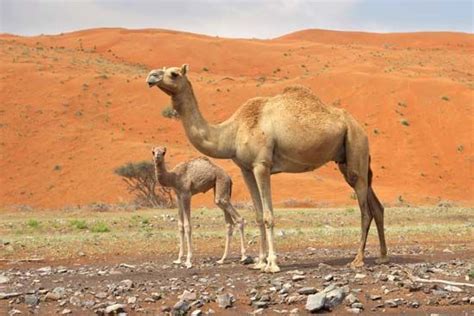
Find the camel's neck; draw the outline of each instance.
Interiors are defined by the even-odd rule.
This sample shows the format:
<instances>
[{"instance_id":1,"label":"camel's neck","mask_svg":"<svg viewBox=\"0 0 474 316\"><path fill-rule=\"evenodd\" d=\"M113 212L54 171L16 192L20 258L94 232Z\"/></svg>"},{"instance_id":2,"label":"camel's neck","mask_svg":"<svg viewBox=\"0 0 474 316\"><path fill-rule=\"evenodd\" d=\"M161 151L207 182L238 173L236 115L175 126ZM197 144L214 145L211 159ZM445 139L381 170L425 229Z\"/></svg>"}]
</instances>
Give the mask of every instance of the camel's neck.
<instances>
[{"instance_id":1,"label":"camel's neck","mask_svg":"<svg viewBox=\"0 0 474 316\"><path fill-rule=\"evenodd\" d=\"M173 175L169 172L168 172L164 161L159 162L155 161L155 173L157 181L163 186L168 187L173 187L174 185L174 179Z\"/></svg>"},{"instance_id":2,"label":"camel's neck","mask_svg":"<svg viewBox=\"0 0 474 316\"><path fill-rule=\"evenodd\" d=\"M235 155L235 142L236 126L230 120L217 125L209 124L203 117L199 110L197 102L193 92L191 84L188 81L189 88L179 94L172 97L173 106L179 114L187 136L191 143L202 153L208 156L216 158L233 158Z\"/></svg>"}]
</instances>

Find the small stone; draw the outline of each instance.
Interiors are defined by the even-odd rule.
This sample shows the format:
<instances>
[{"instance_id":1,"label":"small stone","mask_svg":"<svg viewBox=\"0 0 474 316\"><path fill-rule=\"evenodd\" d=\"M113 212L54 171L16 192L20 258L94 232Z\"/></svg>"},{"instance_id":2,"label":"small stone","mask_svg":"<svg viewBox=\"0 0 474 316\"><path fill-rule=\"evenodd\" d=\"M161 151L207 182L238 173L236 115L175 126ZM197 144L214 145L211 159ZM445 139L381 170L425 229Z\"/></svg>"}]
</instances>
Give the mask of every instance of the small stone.
<instances>
[{"instance_id":1,"label":"small stone","mask_svg":"<svg viewBox=\"0 0 474 316\"><path fill-rule=\"evenodd\" d=\"M104 299L109 295L105 292L99 292L95 294L95 297L100 299Z\"/></svg>"},{"instance_id":2,"label":"small stone","mask_svg":"<svg viewBox=\"0 0 474 316\"><path fill-rule=\"evenodd\" d=\"M267 308L268 306L268 302L264 301L255 301L257 302L253 302L252 305L257 308Z\"/></svg>"},{"instance_id":3,"label":"small stone","mask_svg":"<svg viewBox=\"0 0 474 316\"><path fill-rule=\"evenodd\" d=\"M454 252L448 248L446 248L442 251L445 253L448 253L453 254Z\"/></svg>"},{"instance_id":4,"label":"small stone","mask_svg":"<svg viewBox=\"0 0 474 316\"><path fill-rule=\"evenodd\" d=\"M48 267L44 267L37 269L37 272L42 273L51 273L52 269L50 266L46 266Z\"/></svg>"},{"instance_id":5,"label":"small stone","mask_svg":"<svg viewBox=\"0 0 474 316\"><path fill-rule=\"evenodd\" d=\"M450 292L455 292L460 293L458 292L462 292L464 291L460 288L455 286L450 285L446 285L445 287L445 291L446 290Z\"/></svg>"},{"instance_id":6,"label":"small stone","mask_svg":"<svg viewBox=\"0 0 474 316\"><path fill-rule=\"evenodd\" d=\"M215 311L213 309L209 308L207 314L215 314Z\"/></svg>"},{"instance_id":7,"label":"small stone","mask_svg":"<svg viewBox=\"0 0 474 316\"><path fill-rule=\"evenodd\" d=\"M39 299L37 295L35 294L27 294L24 299L25 303L25 304L30 305L37 305L39 301Z\"/></svg>"},{"instance_id":8,"label":"small stone","mask_svg":"<svg viewBox=\"0 0 474 316\"><path fill-rule=\"evenodd\" d=\"M162 295L160 293L154 292L151 294L152 299L156 301L161 299L162 297Z\"/></svg>"},{"instance_id":9,"label":"small stone","mask_svg":"<svg viewBox=\"0 0 474 316\"><path fill-rule=\"evenodd\" d=\"M329 275L324 276L324 280L326 281L330 281L334 279L334 276L331 274L327 274Z\"/></svg>"},{"instance_id":10,"label":"small stone","mask_svg":"<svg viewBox=\"0 0 474 316\"><path fill-rule=\"evenodd\" d=\"M389 307L394 308L398 307L398 303L393 299L388 299L390 300L385 300L384 305Z\"/></svg>"},{"instance_id":11,"label":"small stone","mask_svg":"<svg viewBox=\"0 0 474 316\"><path fill-rule=\"evenodd\" d=\"M307 301L305 307L305 309L311 312L315 312L318 311L323 308L325 304L326 294L322 292L316 294L310 295L307 297Z\"/></svg>"},{"instance_id":12,"label":"small stone","mask_svg":"<svg viewBox=\"0 0 474 316\"><path fill-rule=\"evenodd\" d=\"M292 277L292 281L296 282L299 281L304 280L306 277L303 275L295 275Z\"/></svg>"},{"instance_id":13,"label":"small stone","mask_svg":"<svg viewBox=\"0 0 474 316\"><path fill-rule=\"evenodd\" d=\"M9 316L19 315L23 313L19 310L15 309L11 309L8 313Z\"/></svg>"},{"instance_id":14,"label":"small stone","mask_svg":"<svg viewBox=\"0 0 474 316\"><path fill-rule=\"evenodd\" d=\"M125 263L121 263L120 265L119 263L119 267L121 267L131 269L135 269L136 267L137 266Z\"/></svg>"},{"instance_id":15,"label":"small stone","mask_svg":"<svg viewBox=\"0 0 474 316\"><path fill-rule=\"evenodd\" d=\"M353 308L362 309L364 308L363 304L359 302L356 302L352 304L351 307Z\"/></svg>"},{"instance_id":16,"label":"small stone","mask_svg":"<svg viewBox=\"0 0 474 316\"><path fill-rule=\"evenodd\" d=\"M195 310L191 313L191 316L200 316L202 315L202 311L199 309Z\"/></svg>"},{"instance_id":17,"label":"small stone","mask_svg":"<svg viewBox=\"0 0 474 316\"><path fill-rule=\"evenodd\" d=\"M219 307L224 308L224 309L232 306L233 300L233 295L227 293L225 294L218 295L216 300L219 306Z\"/></svg>"},{"instance_id":18,"label":"small stone","mask_svg":"<svg viewBox=\"0 0 474 316\"><path fill-rule=\"evenodd\" d=\"M66 308L61 312L62 315L71 314L72 312L70 309Z\"/></svg>"},{"instance_id":19,"label":"small stone","mask_svg":"<svg viewBox=\"0 0 474 316\"><path fill-rule=\"evenodd\" d=\"M357 273L355 276L355 279L359 279L359 280L364 278L367 276L364 274Z\"/></svg>"},{"instance_id":20,"label":"small stone","mask_svg":"<svg viewBox=\"0 0 474 316\"><path fill-rule=\"evenodd\" d=\"M347 302L347 305L351 305L359 301L359 300L354 294L350 293L351 294L348 294L346 298L345 297L345 301Z\"/></svg>"},{"instance_id":21,"label":"small stone","mask_svg":"<svg viewBox=\"0 0 474 316\"><path fill-rule=\"evenodd\" d=\"M128 304L135 304L137 301L137 297L133 296L131 297L129 297L127 301Z\"/></svg>"},{"instance_id":22,"label":"small stone","mask_svg":"<svg viewBox=\"0 0 474 316\"><path fill-rule=\"evenodd\" d=\"M173 307L173 311L175 311L176 312L172 315L185 315L190 308L189 303L185 301L179 300Z\"/></svg>"},{"instance_id":23,"label":"small stone","mask_svg":"<svg viewBox=\"0 0 474 316\"><path fill-rule=\"evenodd\" d=\"M315 294L317 292L316 288L312 287L305 287L298 289L297 293L298 292L299 294L308 295Z\"/></svg>"},{"instance_id":24,"label":"small stone","mask_svg":"<svg viewBox=\"0 0 474 316\"><path fill-rule=\"evenodd\" d=\"M348 308L345 310L349 313L358 314L360 314L362 310L358 308Z\"/></svg>"},{"instance_id":25,"label":"small stone","mask_svg":"<svg viewBox=\"0 0 474 316\"><path fill-rule=\"evenodd\" d=\"M4 284L9 283L10 279L7 277L3 275L0 275L0 284Z\"/></svg>"},{"instance_id":26,"label":"small stone","mask_svg":"<svg viewBox=\"0 0 474 316\"><path fill-rule=\"evenodd\" d=\"M162 306L160 310L164 313L169 312L171 311L171 307L164 305L166 306Z\"/></svg>"},{"instance_id":27,"label":"small stone","mask_svg":"<svg viewBox=\"0 0 474 316\"><path fill-rule=\"evenodd\" d=\"M180 299L186 301L190 302L196 300L197 296L195 292L191 292L187 290L185 290L180 297Z\"/></svg>"},{"instance_id":28,"label":"small stone","mask_svg":"<svg viewBox=\"0 0 474 316\"><path fill-rule=\"evenodd\" d=\"M110 305L105 308L105 314L117 313L123 311L126 306L123 304L112 304L114 305Z\"/></svg>"},{"instance_id":29,"label":"small stone","mask_svg":"<svg viewBox=\"0 0 474 316\"><path fill-rule=\"evenodd\" d=\"M382 297L379 295L373 294L375 295L370 295L370 299L374 301L376 300L380 300Z\"/></svg>"},{"instance_id":30,"label":"small stone","mask_svg":"<svg viewBox=\"0 0 474 316\"><path fill-rule=\"evenodd\" d=\"M258 315L263 313L264 312L264 308L259 308L250 313L252 315Z\"/></svg>"},{"instance_id":31,"label":"small stone","mask_svg":"<svg viewBox=\"0 0 474 316\"><path fill-rule=\"evenodd\" d=\"M420 305L421 304L417 301L412 301L414 302L410 302L409 305L410 307L414 308L418 308Z\"/></svg>"},{"instance_id":32,"label":"small stone","mask_svg":"<svg viewBox=\"0 0 474 316\"><path fill-rule=\"evenodd\" d=\"M299 309L297 308L295 308L289 311L290 315L298 315L299 313Z\"/></svg>"},{"instance_id":33,"label":"small stone","mask_svg":"<svg viewBox=\"0 0 474 316\"><path fill-rule=\"evenodd\" d=\"M23 293L15 292L5 293L1 292L0 295L0 299L7 299L16 297L21 295Z\"/></svg>"},{"instance_id":34,"label":"small stone","mask_svg":"<svg viewBox=\"0 0 474 316\"><path fill-rule=\"evenodd\" d=\"M341 304L344 299L345 295L344 291L340 288L337 288L333 290L327 293L326 292L326 297L324 306L329 309L331 309L340 304Z\"/></svg>"},{"instance_id":35,"label":"small stone","mask_svg":"<svg viewBox=\"0 0 474 316\"><path fill-rule=\"evenodd\" d=\"M46 302L51 301L56 301L60 299L60 296L52 292L48 292L45 296L44 299Z\"/></svg>"},{"instance_id":36,"label":"small stone","mask_svg":"<svg viewBox=\"0 0 474 316\"><path fill-rule=\"evenodd\" d=\"M124 280L123 279L120 283L120 286L126 291L128 291L134 286L133 281L132 281L128 279Z\"/></svg>"}]
</instances>

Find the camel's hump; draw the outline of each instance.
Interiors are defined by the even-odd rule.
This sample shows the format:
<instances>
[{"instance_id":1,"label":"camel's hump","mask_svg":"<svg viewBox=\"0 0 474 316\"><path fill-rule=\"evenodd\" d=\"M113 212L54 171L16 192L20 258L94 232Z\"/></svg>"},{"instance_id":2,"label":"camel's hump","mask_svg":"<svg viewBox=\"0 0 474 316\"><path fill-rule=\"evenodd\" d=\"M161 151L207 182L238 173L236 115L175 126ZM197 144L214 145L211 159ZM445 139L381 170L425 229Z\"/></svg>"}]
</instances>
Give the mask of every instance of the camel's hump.
<instances>
[{"instance_id":1,"label":"camel's hump","mask_svg":"<svg viewBox=\"0 0 474 316\"><path fill-rule=\"evenodd\" d=\"M305 94L314 95L311 90L307 87L302 85L290 85L292 86L285 87L283 91L283 94L294 94L292 93L299 94Z\"/></svg>"}]
</instances>

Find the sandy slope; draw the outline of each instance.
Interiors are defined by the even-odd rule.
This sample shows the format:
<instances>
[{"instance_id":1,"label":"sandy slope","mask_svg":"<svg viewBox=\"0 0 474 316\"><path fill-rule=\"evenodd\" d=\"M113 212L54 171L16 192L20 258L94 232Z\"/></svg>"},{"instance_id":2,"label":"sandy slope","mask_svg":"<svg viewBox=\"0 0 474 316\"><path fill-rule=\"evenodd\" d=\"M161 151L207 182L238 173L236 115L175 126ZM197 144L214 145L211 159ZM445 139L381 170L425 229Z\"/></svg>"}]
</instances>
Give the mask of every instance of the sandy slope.
<instances>
[{"instance_id":1,"label":"sandy slope","mask_svg":"<svg viewBox=\"0 0 474 316\"><path fill-rule=\"evenodd\" d=\"M276 94L288 85L297 83L309 86L324 102L348 109L365 127L370 139L376 190L386 203L396 203L399 196L410 203L433 204L441 200L454 200L463 205L474 202L473 139L474 35L458 33L379 34L309 30L294 33L272 40L235 40L162 30L95 29L54 36L22 37L0 35L0 70L1 82L0 105L0 205L25 204L42 207L55 207L99 201L114 202L130 200L124 185L112 170L122 163L150 158L149 149L153 143L168 145L170 165L200 154L187 142L180 122L162 117L161 110L171 101L157 89L148 89L144 81L149 69L190 63L190 76L203 113L212 123L225 119L249 97ZM304 200L321 205L340 205L353 204L350 190L337 172L333 163L315 172L293 175L286 174L274 176L273 187L274 200L281 203L290 199ZM238 170L231 162L219 161L234 177L234 200L249 200ZM195 198L195 205L211 205L213 200L207 194ZM401 120L407 120L409 126L402 125Z\"/></svg>"}]
</instances>

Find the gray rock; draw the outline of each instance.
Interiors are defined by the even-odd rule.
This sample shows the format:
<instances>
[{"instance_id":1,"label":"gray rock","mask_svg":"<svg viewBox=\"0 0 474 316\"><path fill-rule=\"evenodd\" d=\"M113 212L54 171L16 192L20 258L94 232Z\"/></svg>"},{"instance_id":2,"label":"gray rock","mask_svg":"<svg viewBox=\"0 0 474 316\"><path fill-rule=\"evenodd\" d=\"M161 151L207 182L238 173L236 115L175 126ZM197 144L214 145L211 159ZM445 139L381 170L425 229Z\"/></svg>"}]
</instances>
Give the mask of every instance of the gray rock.
<instances>
[{"instance_id":1,"label":"gray rock","mask_svg":"<svg viewBox=\"0 0 474 316\"><path fill-rule=\"evenodd\" d=\"M227 293L225 294L218 295L216 300L220 308L227 308L232 306L234 299L233 295Z\"/></svg>"},{"instance_id":2,"label":"gray rock","mask_svg":"<svg viewBox=\"0 0 474 316\"><path fill-rule=\"evenodd\" d=\"M269 303L266 301L255 301L257 302L253 302L252 305L257 308L267 308Z\"/></svg>"},{"instance_id":3,"label":"gray rock","mask_svg":"<svg viewBox=\"0 0 474 316\"><path fill-rule=\"evenodd\" d=\"M195 310L191 313L191 316L200 316L202 315L202 311L199 309Z\"/></svg>"},{"instance_id":4,"label":"gray rock","mask_svg":"<svg viewBox=\"0 0 474 316\"><path fill-rule=\"evenodd\" d=\"M370 299L375 301L376 300L380 300L382 297L379 295L373 294L375 295L370 295Z\"/></svg>"},{"instance_id":5,"label":"gray rock","mask_svg":"<svg viewBox=\"0 0 474 316\"><path fill-rule=\"evenodd\" d=\"M311 312L315 312L320 310L324 307L326 298L326 293L323 292L307 296L307 301L305 307L305 309Z\"/></svg>"},{"instance_id":6,"label":"gray rock","mask_svg":"<svg viewBox=\"0 0 474 316\"><path fill-rule=\"evenodd\" d=\"M195 292L191 292L187 290L185 290L180 297L181 300L190 302L196 300L197 296Z\"/></svg>"},{"instance_id":7,"label":"gray rock","mask_svg":"<svg viewBox=\"0 0 474 316\"><path fill-rule=\"evenodd\" d=\"M295 275L292 277L292 281L296 282L299 281L304 280L306 277L303 275Z\"/></svg>"},{"instance_id":8,"label":"gray rock","mask_svg":"<svg viewBox=\"0 0 474 316\"><path fill-rule=\"evenodd\" d=\"M354 278L356 279L360 279L359 280L364 278L367 276L364 274L357 273Z\"/></svg>"},{"instance_id":9,"label":"gray rock","mask_svg":"<svg viewBox=\"0 0 474 316\"><path fill-rule=\"evenodd\" d=\"M297 293L298 292L299 294L308 295L315 294L317 292L316 288L312 287L305 287L298 289Z\"/></svg>"},{"instance_id":10,"label":"gray rock","mask_svg":"<svg viewBox=\"0 0 474 316\"><path fill-rule=\"evenodd\" d=\"M95 294L95 297L100 299L104 299L109 295L105 292L99 292Z\"/></svg>"},{"instance_id":11,"label":"gray rock","mask_svg":"<svg viewBox=\"0 0 474 316\"><path fill-rule=\"evenodd\" d=\"M62 315L71 314L72 312L70 309L66 308L61 312Z\"/></svg>"},{"instance_id":12,"label":"gray rock","mask_svg":"<svg viewBox=\"0 0 474 316\"><path fill-rule=\"evenodd\" d=\"M364 308L363 304L359 302L356 302L352 304L351 307L353 308L364 309Z\"/></svg>"},{"instance_id":13,"label":"gray rock","mask_svg":"<svg viewBox=\"0 0 474 316\"><path fill-rule=\"evenodd\" d=\"M132 281L128 279L124 280L123 279L120 283L120 286L126 291L128 291L134 286L133 281Z\"/></svg>"},{"instance_id":14,"label":"gray rock","mask_svg":"<svg viewBox=\"0 0 474 316\"><path fill-rule=\"evenodd\" d=\"M8 299L20 296L21 295L23 294L18 292L14 292L6 293L0 292L0 299Z\"/></svg>"},{"instance_id":15,"label":"gray rock","mask_svg":"<svg viewBox=\"0 0 474 316\"><path fill-rule=\"evenodd\" d=\"M61 297L58 295L52 292L48 292L45 296L44 299L46 302L51 301L56 301L60 299Z\"/></svg>"},{"instance_id":16,"label":"gray rock","mask_svg":"<svg viewBox=\"0 0 474 316\"><path fill-rule=\"evenodd\" d=\"M8 313L9 316L19 315L23 313L19 310L15 309L11 309Z\"/></svg>"},{"instance_id":17,"label":"gray rock","mask_svg":"<svg viewBox=\"0 0 474 316\"><path fill-rule=\"evenodd\" d=\"M345 295L345 294L342 288L336 288L326 294L326 298L324 306L329 309L331 309L340 304L341 304L344 299Z\"/></svg>"},{"instance_id":18,"label":"gray rock","mask_svg":"<svg viewBox=\"0 0 474 316\"><path fill-rule=\"evenodd\" d=\"M7 277L3 275L0 275L0 284L5 284L10 282L10 279Z\"/></svg>"},{"instance_id":19,"label":"gray rock","mask_svg":"<svg viewBox=\"0 0 474 316\"><path fill-rule=\"evenodd\" d=\"M354 294L350 293L351 294L348 294L346 298L345 297L345 301L347 302L347 305L352 305L354 303L359 302L359 300Z\"/></svg>"},{"instance_id":20,"label":"gray rock","mask_svg":"<svg viewBox=\"0 0 474 316\"><path fill-rule=\"evenodd\" d=\"M173 307L172 314L175 316L186 315L186 314L190 308L189 303L185 301L179 300Z\"/></svg>"},{"instance_id":21,"label":"gray rock","mask_svg":"<svg viewBox=\"0 0 474 316\"><path fill-rule=\"evenodd\" d=\"M52 268L49 266L45 267L44 267L37 269L37 272L45 274L48 274L52 272Z\"/></svg>"},{"instance_id":22,"label":"gray rock","mask_svg":"<svg viewBox=\"0 0 474 316\"><path fill-rule=\"evenodd\" d=\"M130 304L135 304L137 301L137 297L133 296L132 296L128 298L127 303Z\"/></svg>"},{"instance_id":23,"label":"gray rock","mask_svg":"<svg viewBox=\"0 0 474 316\"><path fill-rule=\"evenodd\" d=\"M418 308L420 305L421 304L417 301L412 301L414 302L410 302L409 305L410 307L414 308Z\"/></svg>"},{"instance_id":24,"label":"gray rock","mask_svg":"<svg viewBox=\"0 0 474 316\"><path fill-rule=\"evenodd\" d=\"M390 300L385 300L384 305L389 307L394 308L398 307L398 305L397 301L396 301L393 299L388 299Z\"/></svg>"},{"instance_id":25,"label":"gray rock","mask_svg":"<svg viewBox=\"0 0 474 316\"><path fill-rule=\"evenodd\" d=\"M154 291L151 295L153 299L154 300L156 301L161 299L162 297L163 296L159 293L155 292Z\"/></svg>"},{"instance_id":26,"label":"gray rock","mask_svg":"<svg viewBox=\"0 0 474 316\"><path fill-rule=\"evenodd\" d=\"M334 279L334 276L331 274L327 274L329 275L324 276L324 280L326 281L330 281Z\"/></svg>"},{"instance_id":27,"label":"gray rock","mask_svg":"<svg viewBox=\"0 0 474 316\"><path fill-rule=\"evenodd\" d=\"M358 308L347 308L346 310L348 313L359 314L363 311L362 310Z\"/></svg>"},{"instance_id":28,"label":"gray rock","mask_svg":"<svg viewBox=\"0 0 474 316\"><path fill-rule=\"evenodd\" d=\"M35 294L26 294L24 298L24 300L25 304L33 306L33 305L37 305L39 303L39 299L37 295Z\"/></svg>"},{"instance_id":29,"label":"gray rock","mask_svg":"<svg viewBox=\"0 0 474 316\"><path fill-rule=\"evenodd\" d=\"M125 304L114 304L106 307L104 312L106 313L104 314L108 314L122 312L126 306Z\"/></svg>"},{"instance_id":30,"label":"gray rock","mask_svg":"<svg viewBox=\"0 0 474 316\"><path fill-rule=\"evenodd\" d=\"M445 287L445 291L446 290L450 292L455 292L460 293L458 292L462 292L464 291L460 288L455 286L450 285L446 285Z\"/></svg>"}]
</instances>

